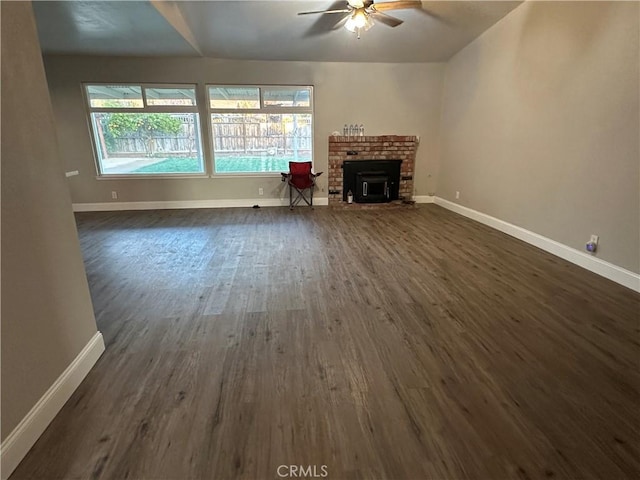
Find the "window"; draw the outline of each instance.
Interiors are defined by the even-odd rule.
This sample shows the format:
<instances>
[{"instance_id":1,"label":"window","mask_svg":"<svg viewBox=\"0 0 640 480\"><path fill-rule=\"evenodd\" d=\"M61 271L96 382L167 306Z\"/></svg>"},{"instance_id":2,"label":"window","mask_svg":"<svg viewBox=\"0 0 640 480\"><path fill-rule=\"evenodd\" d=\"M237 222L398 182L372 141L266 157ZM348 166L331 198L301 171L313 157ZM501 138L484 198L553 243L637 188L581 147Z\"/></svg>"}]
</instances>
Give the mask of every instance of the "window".
<instances>
[{"instance_id":1,"label":"window","mask_svg":"<svg viewBox=\"0 0 640 480\"><path fill-rule=\"evenodd\" d=\"M85 91L90 114L90 122L96 155L98 173L103 176L116 175L184 175L205 173L200 136L200 126L195 85L93 85L85 85Z\"/></svg>"},{"instance_id":2,"label":"window","mask_svg":"<svg viewBox=\"0 0 640 480\"><path fill-rule=\"evenodd\" d=\"M208 86L208 105L210 110L215 173L224 174L245 174L289 171L288 161L312 161L312 119L313 115L312 86Z\"/></svg>"}]
</instances>

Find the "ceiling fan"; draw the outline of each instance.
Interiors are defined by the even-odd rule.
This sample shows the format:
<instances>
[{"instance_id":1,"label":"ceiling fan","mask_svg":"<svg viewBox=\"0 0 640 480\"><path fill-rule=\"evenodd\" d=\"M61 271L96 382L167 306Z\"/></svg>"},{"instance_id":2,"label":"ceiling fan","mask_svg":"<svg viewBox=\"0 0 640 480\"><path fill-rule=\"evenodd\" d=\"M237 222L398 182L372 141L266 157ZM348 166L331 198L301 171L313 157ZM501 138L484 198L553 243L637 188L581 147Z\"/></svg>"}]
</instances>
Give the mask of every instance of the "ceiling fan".
<instances>
[{"instance_id":1,"label":"ceiling fan","mask_svg":"<svg viewBox=\"0 0 640 480\"><path fill-rule=\"evenodd\" d=\"M391 27L396 27L404 22L403 21L384 12L393 10L417 8L422 9L422 1L391 1L374 3L374 0L346 0L344 8L334 8L326 10L316 11L299 12L298 15L326 14L345 14L338 24L343 23L346 29L356 34L359 40L361 31L366 31L374 25L374 20Z\"/></svg>"}]
</instances>

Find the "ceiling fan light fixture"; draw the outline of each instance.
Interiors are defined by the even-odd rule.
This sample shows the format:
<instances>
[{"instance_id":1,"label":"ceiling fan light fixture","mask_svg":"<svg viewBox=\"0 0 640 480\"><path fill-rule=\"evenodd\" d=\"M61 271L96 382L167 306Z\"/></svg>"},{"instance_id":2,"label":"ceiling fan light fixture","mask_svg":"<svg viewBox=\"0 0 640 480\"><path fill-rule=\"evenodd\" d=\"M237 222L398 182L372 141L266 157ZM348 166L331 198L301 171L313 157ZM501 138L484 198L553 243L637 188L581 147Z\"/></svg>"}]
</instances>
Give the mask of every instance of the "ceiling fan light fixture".
<instances>
[{"instance_id":1,"label":"ceiling fan light fixture","mask_svg":"<svg viewBox=\"0 0 640 480\"><path fill-rule=\"evenodd\" d=\"M357 33L359 39L360 31L366 31L373 26L373 21L367 13L364 8L357 8L353 13L347 20L344 26L349 31L353 33Z\"/></svg>"}]
</instances>

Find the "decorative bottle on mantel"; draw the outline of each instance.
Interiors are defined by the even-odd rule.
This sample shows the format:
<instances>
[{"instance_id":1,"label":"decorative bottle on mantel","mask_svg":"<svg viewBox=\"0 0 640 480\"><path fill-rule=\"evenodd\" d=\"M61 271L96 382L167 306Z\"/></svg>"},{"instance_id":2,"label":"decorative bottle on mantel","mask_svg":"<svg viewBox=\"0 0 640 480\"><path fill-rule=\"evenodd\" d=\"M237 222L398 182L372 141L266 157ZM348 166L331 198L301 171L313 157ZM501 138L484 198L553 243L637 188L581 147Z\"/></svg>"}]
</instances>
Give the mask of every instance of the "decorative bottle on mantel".
<instances>
[{"instance_id":1,"label":"decorative bottle on mantel","mask_svg":"<svg viewBox=\"0 0 640 480\"><path fill-rule=\"evenodd\" d=\"M343 130L343 134L344 136L348 136L349 132L349 129L347 124L344 124Z\"/></svg>"},{"instance_id":2,"label":"decorative bottle on mantel","mask_svg":"<svg viewBox=\"0 0 640 480\"><path fill-rule=\"evenodd\" d=\"M364 125L362 124L360 124L359 130L359 134L360 136L364 136L365 132Z\"/></svg>"}]
</instances>

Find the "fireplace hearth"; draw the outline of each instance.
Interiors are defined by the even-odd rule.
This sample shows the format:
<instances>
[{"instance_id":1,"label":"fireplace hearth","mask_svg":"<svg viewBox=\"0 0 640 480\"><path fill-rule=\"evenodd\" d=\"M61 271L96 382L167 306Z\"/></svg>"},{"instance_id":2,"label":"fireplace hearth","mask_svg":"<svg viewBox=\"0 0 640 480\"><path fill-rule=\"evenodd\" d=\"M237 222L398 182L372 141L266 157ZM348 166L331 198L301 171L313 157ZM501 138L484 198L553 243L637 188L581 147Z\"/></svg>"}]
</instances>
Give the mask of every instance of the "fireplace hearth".
<instances>
[{"instance_id":1,"label":"fireplace hearth","mask_svg":"<svg viewBox=\"0 0 640 480\"><path fill-rule=\"evenodd\" d=\"M355 203L384 203L399 199L399 187L401 166L402 160L359 160L355 161L343 161L343 201L347 200L348 191L353 192Z\"/></svg>"}]
</instances>

